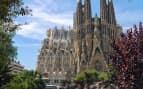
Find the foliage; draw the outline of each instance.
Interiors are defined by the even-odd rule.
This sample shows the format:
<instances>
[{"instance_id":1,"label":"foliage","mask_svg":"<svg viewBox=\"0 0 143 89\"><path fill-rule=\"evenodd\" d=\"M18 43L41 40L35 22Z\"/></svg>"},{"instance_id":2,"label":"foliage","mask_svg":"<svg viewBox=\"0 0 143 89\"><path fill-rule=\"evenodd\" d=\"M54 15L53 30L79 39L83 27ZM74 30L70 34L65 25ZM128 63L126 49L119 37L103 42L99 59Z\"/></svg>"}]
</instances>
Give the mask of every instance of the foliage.
<instances>
[{"instance_id":1,"label":"foliage","mask_svg":"<svg viewBox=\"0 0 143 89\"><path fill-rule=\"evenodd\" d=\"M12 37L13 37L15 33L13 32L7 32L4 30L5 29L1 27L0 30L0 51L1 49L0 54L0 58L1 60L4 59L7 61L7 60L11 60L15 58L17 53L16 50L16 49L13 45Z\"/></svg>"},{"instance_id":2,"label":"foliage","mask_svg":"<svg viewBox=\"0 0 143 89\"><path fill-rule=\"evenodd\" d=\"M24 7L24 4L22 0L0 0L0 23L7 22L13 22L14 18L15 18L20 15L23 15L21 16L26 15L30 14L31 10L27 7Z\"/></svg>"},{"instance_id":3,"label":"foliage","mask_svg":"<svg viewBox=\"0 0 143 89\"><path fill-rule=\"evenodd\" d=\"M98 79L101 80L105 81L109 80L109 75L105 72L100 72L98 76Z\"/></svg>"},{"instance_id":4,"label":"foliage","mask_svg":"<svg viewBox=\"0 0 143 89\"><path fill-rule=\"evenodd\" d=\"M84 71L76 75L77 76L73 79L76 81L82 81L91 82L102 81L106 80L104 81L109 80L109 77L107 73L105 72L98 72L95 70L87 70L85 71Z\"/></svg>"},{"instance_id":5,"label":"foliage","mask_svg":"<svg viewBox=\"0 0 143 89\"><path fill-rule=\"evenodd\" d=\"M45 87L44 83L41 78L41 77L36 75L38 75L36 72L32 71L24 71L24 72L15 76L10 82L10 83L7 84L2 87L2 89L44 89Z\"/></svg>"},{"instance_id":6,"label":"foliage","mask_svg":"<svg viewBox=\"0 0 143 89\"><path fill-rule=\"evenodd\" d=\"M12 36L13 38L14 33L12 32L5 32L1 26L0 29L0 80L1 84L0 82L0 87L8 82L9 82L12 77L10 73L9 75L8 65L9 61L14 59L15 58L17 54L16 49L13 45Z\"/></svg>"},{"instance_id":7,"label":"foliage","mask_svg":"<svg viewBox=\"0 0 143 89\"><path fill-rule=\"evenodd\" d=\"M10 73L7 66L6 65L2 71L0 71L0 83L1 81L0 85L0 89L1 89L1 86L6 84L12 80L14 76L14 75Z\"/></svg>"},{"instance_id":8,"label":"foliage","mask_svg":"<svg viewBox=\"0 0 143 89\"><path fill-rule=\"evenodd\" d=\"M25 7L22 1L23 0L0 0L0 89L1 89L2 85L4 85L10 81L13 77L14 76L9 73L8 65L10 61L15 59L17 54L16 48L13 46L13 42L12 39L15 34L15 32L17 29L19 25L16 25L14 22L15 18L21 15L22 15L22 16L31 14L31 10L27 7Z\"/></svg>"},{"instance_id":9,"label":"foliage","mask_svg":"<svg viewBox=\"0 0 143 89\"><path fill-rule=\"evenodd\" d=\"M129 29L126 34L124 33L121 34L121 37L119 41L113 41L112 46L114 50L114 53L111 54L110 57L112 60L112 65L115 69L114 74L113 72L112 79L113 81L119 89L141 89L143 87L142 83L143 84L143 66L143 30L142 23L140 23L139 28L139 30L135 24L134 27L134 31L131 30L133 29Z\"/></svg>"}]
</instances>

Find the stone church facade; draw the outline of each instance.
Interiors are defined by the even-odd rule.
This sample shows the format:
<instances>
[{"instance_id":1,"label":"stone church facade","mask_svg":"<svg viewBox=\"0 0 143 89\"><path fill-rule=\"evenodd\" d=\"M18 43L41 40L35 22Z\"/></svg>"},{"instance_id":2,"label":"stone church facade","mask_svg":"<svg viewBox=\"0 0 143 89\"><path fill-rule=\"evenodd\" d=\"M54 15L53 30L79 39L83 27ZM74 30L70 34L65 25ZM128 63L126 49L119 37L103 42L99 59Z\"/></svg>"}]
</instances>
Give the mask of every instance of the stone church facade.
<instances>
[{"instance_id":1,"label":"stone church facade","mask_svg":"<svg viewBox=\"0 0 143 89\"><path fill-rule=\"evenodd\" d=\"M78 0L76 10L74 14L73 29L69 28L68 30L63 29L65 28L57 29L57 28L50 30L48 30L47 35L48 37L43 41L42 46L42 47L39 52L38 56L37 71L44 74L49 80L54 80L59 79L63 80L68 79L75 74L88 69L95 69L99 71L103 71L107 70L107 64L108 60L107 54L112 51L110 44L113 39L118 40L118 36L120 33L122 28L116 22L114 8L112 0L108 0L108 1L104 0L100 0L100 17L97 16L93 17L91 15L91 4L90 0L84 0L84 4L83 5L81 0Z\"/></svg>"},{"instance_id":2,"label":"stone church facade","mask_svg":"<svg viewBox=\"0 0 143 89\"><path fill-rule=\"evenodd\" d=\"M112 51L110 44L113 39L117 40L117 38L121 31L121 28L118 24L117 26L115 15L114 8L112 0L108 0L108 4L106 0L100 0L100 17L97 16L93 17L91 15L91 5L90 0L85 0L83 5L81 0L78 0L78 2L76 10L74 14L74 50L74 60L77 66L77 72L80 72L87 69L96 69L100 71L102 71L106 70L107 66L107 57L108 53Z\"/></svg>"},{"instance_id":3,"label":"stone church facade","mask_svg":"<svg viewBox=\"0 0 143 89\"><path fill-rule=\"evenodd\" d=\"M39 52L38 56L37 71L43 74L43 79L44 79L50 83L58 83L60 82L68 79L71 80L70 78L73 76L73 71L70 70L73 70L73 38L73 30L71 30L71 28L65 30L64 28L59 29L55 28L53 29L49 29L47 32L47 38L44 39L42 45L42 46Z\"/></svg>"}]
</instances>

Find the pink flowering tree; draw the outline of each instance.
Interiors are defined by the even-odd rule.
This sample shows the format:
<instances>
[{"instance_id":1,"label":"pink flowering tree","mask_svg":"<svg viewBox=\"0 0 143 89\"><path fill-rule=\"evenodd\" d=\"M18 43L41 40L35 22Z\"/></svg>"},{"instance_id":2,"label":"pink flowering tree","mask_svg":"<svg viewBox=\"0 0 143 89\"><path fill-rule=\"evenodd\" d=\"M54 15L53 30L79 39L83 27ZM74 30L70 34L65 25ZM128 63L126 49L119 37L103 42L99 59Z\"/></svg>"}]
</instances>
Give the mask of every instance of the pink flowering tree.
<instances>
[{"instance_id":1,"label":"pink flowering tree","mask_svg":"<svg viewBox=\"0 0 143 89\"><path fill-rule=\"evenodd\" d=\"M121 33L121 35L120 40L112 42L112 46L114 51L113 52L110 56L110 59L112 59L112 65L115 70L113 74L112 75L112 79L114 84L120 89L143 89L143 30L142 23L140 23L138 29L136 25L135 24L132 30L132 28L128 30L127 29L127 33Z\"/></svg>"}]
</instances>

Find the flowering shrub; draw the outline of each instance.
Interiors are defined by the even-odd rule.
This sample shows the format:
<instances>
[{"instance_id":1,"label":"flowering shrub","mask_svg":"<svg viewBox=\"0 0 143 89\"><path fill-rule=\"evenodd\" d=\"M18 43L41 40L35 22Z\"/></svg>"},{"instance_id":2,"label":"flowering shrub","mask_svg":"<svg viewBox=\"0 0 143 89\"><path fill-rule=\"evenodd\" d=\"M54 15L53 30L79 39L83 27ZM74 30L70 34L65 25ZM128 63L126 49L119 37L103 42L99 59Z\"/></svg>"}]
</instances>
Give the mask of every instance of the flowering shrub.
<instances>
[{"instance_id":1,"label":"flowering shrub","mask_svg":"<svg viewBox=\"0 0 143 89\"><path fill-rule=\"evenodd\" d=\"M116 86L120 89L142 89L143 87L143 30L142 23L139 24L139 29L135 24L132 30L132 28L128 30L127 29L127 33L121 33L121 35L120 40L116 41L115 40L112 42L113 52L110 56L110 59L112 59L112 65L115 70L112 76L112 79Z\"/></svg>"}]
</instances>

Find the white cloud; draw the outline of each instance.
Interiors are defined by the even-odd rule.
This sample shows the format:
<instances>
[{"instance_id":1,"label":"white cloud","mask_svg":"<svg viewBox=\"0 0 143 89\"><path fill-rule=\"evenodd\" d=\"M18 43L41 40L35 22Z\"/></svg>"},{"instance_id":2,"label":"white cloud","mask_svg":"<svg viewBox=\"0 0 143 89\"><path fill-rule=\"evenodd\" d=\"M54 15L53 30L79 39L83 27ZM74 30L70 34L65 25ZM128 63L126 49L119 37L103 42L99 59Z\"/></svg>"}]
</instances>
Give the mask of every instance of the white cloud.
<instances>
[{"instance_id":1,"label":"white cloud","mask_svg":"<svg viewBox=\"0 0 143 89\"><path fill-rule=\"evenodd\" d=\"M22 29L17 32L17 34L25 37L34 39L41 40L45 37L46 33L46 31L49 27L53 27L57 25L58 26L70 26L68 25L72 26L73 22L72 18L73 14L73 12L68 10L68 9L65 8L65 11L61 12L56 12L54 13L50 11L59 11L57 10L61 8L58 6L57 5L54 0L33 0L33 2L28 5L32 10L32 12L33 16L29 16L25 18L24 17L24 21L26 21L28 20L28 23L30 24L21 26ZM50 7L47 6L51 5L50 6ZM21 18L23 18L22 16Z\"/></svg>"},{"instance_id":2,"label":"white cloud","mask_svg":"<svg viewBox=\"0 0 143 89\"><path fill-rule=\"evenodd\" d=\"M54 14L50 13L52 14L44 12L43 12L40 10L36 10L34 11L33 12L33 17L47 22L51 22L56 24L65 25L72 25L73 22L72 17L73 15L71 11L71 13L69 12L64 13Z\"/></svg>"},{"instance_id":3,"label":"white cloud","mask_svg":"<svg viewBox=\"0 0 143 89\"><path fill-rule=\"evenodd\" d=\"M29 23L31 24L21 26L21 30L18 30L17 34L19 35L23 35L22 36L34 39L36 39L40 40L44 38L46 34L45 35L46 29L45 28L39 27L38 28L38 23L34 22Z\"/></svg>"}]
</instances>

